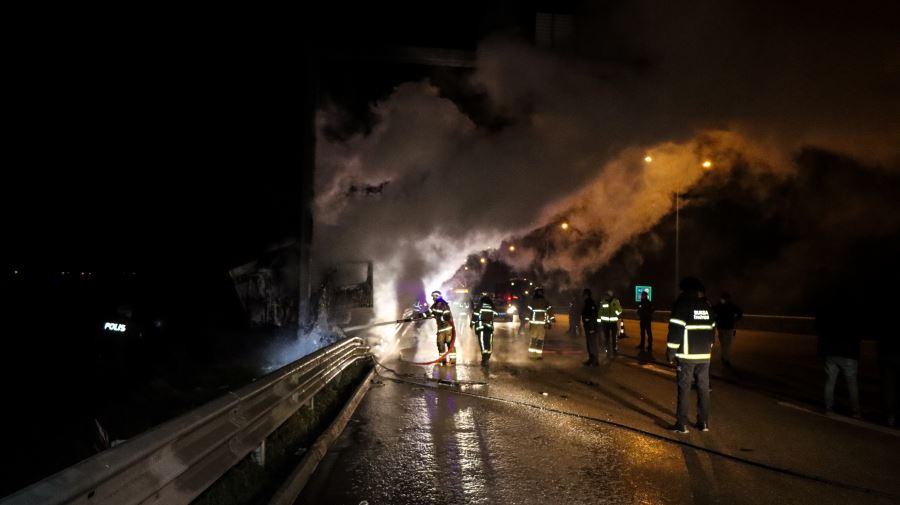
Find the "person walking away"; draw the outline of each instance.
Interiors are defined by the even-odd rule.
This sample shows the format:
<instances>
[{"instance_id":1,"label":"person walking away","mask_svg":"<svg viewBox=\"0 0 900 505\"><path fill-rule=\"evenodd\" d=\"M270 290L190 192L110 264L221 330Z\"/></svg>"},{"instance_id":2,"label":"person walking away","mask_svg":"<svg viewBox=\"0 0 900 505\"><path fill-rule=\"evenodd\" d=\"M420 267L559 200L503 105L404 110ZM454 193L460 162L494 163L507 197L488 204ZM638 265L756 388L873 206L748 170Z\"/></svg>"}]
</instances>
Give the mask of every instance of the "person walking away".
<instances>
[{"instance_id":1,"label":"person walking away","mask_svg":"<svg viewBox=\"0 0 900 505\"><path fill-rule=\"evenodd\" d=\"M492 300L487 296L483 296L480 300L479 306L474 309L471 325L474 329L477 336L482 356L481 363L482 366L487 366L492 353L492 343L494 328L494 319L498 314L493 307Z\"/></svg>"},{"instance_id":2,"label":"person walking away","mask_svg":"<svg viewBox=\"0 0 900 505\"><path fill-rule=\"evenodd\" d=\"M652 336L652 318L654 311L654 307L652 301L649 297L649 293L645 289L641 294L641 298L638 304L638 311L640 330L640 342L637 347L641 352L645 352L645 342L647 352L652 352L653 337Z\"/></svg>"},{"instance_id":3,"label":"person walking away","mask_svg":"<svg viewBox=\"0 0 900 505\"><path fill-rule=\"evenodd\" d=\"M704 288L702 282L695 277L690 276L683 278L679 285L681 292L673 306L668 328L667 343L667 358L670 363L677 363L677 403L676 422L668 429L681 434L688 433L689 400L692 383L696 380L698 401L696 426L699 431L709 431L710 402L709 387L709 368L712 346L714 341L715 315L703 294Z\"/></svg>"},{"instance_id":4,"label":"person walking away","mask_svg":"<svg viewBox=\"0 0 900 505\"><path fill-rule=\"evenodd\" d=\"M721 347L721 353L720 357L724 365L729 368L732 366L731 357L731 350L736 335L735 324L742 318L743 314L742 309L732 302L730 294L726 292L721 295L719 302L712 307L716 315L716 330Z\"/></svg>"},{"instance_id":5,"label":"person walking away","mask_svg":"<svg viewBox=\"0 0 900 505\"><path fill-rule=\"evenodd\" d=\"M607 290L606 296L601 302L598 314L603 336L606 353L609 356L616 357L618 349L617 344L619 331L618 326L619 318L623 310L620 301L614 295L613 290Z\"/></svg>"},{"instance_id":6,"label":"person walking away","mask_svg":"<svg viewBox=\"0 0 900 505\"><path fill-rule=\"evenodd\" d=\"M853 417L861 420L858 386L858 368L860 352L860 337L852 326L852 322L847 315L846 304L835 295L822 303L817 308L814 326L818 336L817 353L822 360L826 377L824 388L824 410L826 414L832 414L834 405L834 392L838 374L843 375L848 390Z\"/></svg>"},{"instance_id":7,"label":"person walking away","mask_svg":"<svg viewBox=\"0 0 900 505\"><path fill-rule=\"evenodd\" d=\"M588 360L583 363L586 366L599 366L599 341L597 321L598 315L598 308L596 303L592 298L592 294L590 289L584 288L583 293L584 302L582 306L581 317L583 329L586 340L586 344L588 356Z\"/></svg>"},{"instance_id":8,"label":"person walking away","mask_svg":"<svg viewBox=\"0 0 900 505\"><path fill-rule=\"evenodd\" d=\"M532 301L528 307L528 328L530 340L529 347L529 356L533 358L541 359L542 357L547 326L551 323L552 315L552 307L544 297L543 288L536 288L534 292Z\"/></svg>"}]
</instances>

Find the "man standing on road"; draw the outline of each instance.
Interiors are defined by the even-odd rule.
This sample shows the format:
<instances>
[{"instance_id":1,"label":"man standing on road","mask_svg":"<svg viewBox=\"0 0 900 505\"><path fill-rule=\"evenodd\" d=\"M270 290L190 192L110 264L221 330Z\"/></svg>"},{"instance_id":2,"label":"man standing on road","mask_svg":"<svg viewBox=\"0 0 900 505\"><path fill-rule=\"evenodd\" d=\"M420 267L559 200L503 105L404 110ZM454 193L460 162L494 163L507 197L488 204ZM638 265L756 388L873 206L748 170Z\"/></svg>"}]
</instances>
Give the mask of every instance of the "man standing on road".
<instances>
[{"instance_id":1,"label":"man standing on road","mask_svg":"<svg viewBox=\"0 0 900 505\"><path fill-rule=\"evenodd\" d=\"M481 366L487 366L492 352L492 341L494 329L494 318L498 315L493 308L491 299L487 296L483 296L474 311L471 324L477 334L482 357L481 362Z\"/></svg>"},{"instance_id":2,"label":"man standing on road","mask_svg":"<svg viewBox=\"0 0 900 505\"><path fill-rule=\"evenodd\" d=\"M677 361L677 420L669 429L680 434L688 433L689 398L692 383L696 380L698 397L697 422L696 426L699 431L709 431L708 423L710 412L709 379L709 367L712 346L714 341L715 315L703 294L704 288L699 279L690 276L683 279L679 285L681 292L672 309L667 338L667 357L670 363Z\"/></svg>"},{"instance_id":3,"label":"man standing on road","mask_svg":"<svg viewBox=\"0 0 900 505\"><path fill-rule=\"evenodd\" d=\"M741 308L732 302L730 294L726 292L722 294L719 302L712 307L716 315L716 329L721 347L721 360L726 367L731 367L731 348L736 334L735 323L742 318L743 314Z\"/></svg>"},{"instance_id":4,"label":"man standing on road","mask_svg":"<svg viewBox=\"0 0 900 505\"><path fill-rule=\"evenodd\" d=\"M641 298L638 304L638 312L640 328L640 342L637 347L641 352L645 352L645 335L646 337L646 352L652 352L652 347L653 341L651 324L654 307L652 302L646 289L641 294Z\"/></svg>"},{"instance_id":5,"label":"man standing on road","mask_svg":"<svg viewBox=\"0 0 900 505\"><path fill-rule=\"evenodd\" d=\"M568 336L577 337L581 332L581 325L579 324L580 314L578 303L577 294L573 294L570 301L568 310L569 322Z\"/></svg>"},{"instance_id":6,"label":"man standing on road","mask_svg":"<svg viewBox=\"0 0 900 505\"><path fill-rule=\"evenodd\" d=\"M551 323L552 313L552 307L544 297L543 288L536 288L533 297L528 308L529 338L530 336L529 351L529 356L538 359L542 358L543 349L547 326Z\"/></svg>"},{"instance_id":7,"label":"man standing on road","mask_svg":"<svg viewBox=\"0 0 900 505\"><path fill-rule=\"evenodd\" d=\"M598 318L601 325L607 355L613 357L617 356L618 349L617 345L619 328L618 327L619 318L623 310L620 302L611 289L606 291L606 296L602 301L599 310Z\"/></svg>"},{"instance_id":8,"label":"man standing on road","mask_svg":"<svg viewBox=\"0 0 900 505\"><path fill-rule=\"evenodd\" d=\"M837 297L832 297L818 306L814 325L818 338L818 355L823 360L826 379L824 390L825 413L830 415L833 411L834 399L834 390L839 372L844 376L849 394L853 417L861 419L857 377L860 352L860 338L848 317L845 302Z\"/></svg>"},{"instance_id":9,"label":"man standing on road","mask_svg":"<svg viewBox=\"0 0 900 505\"><path fill-rule=\"evenodd\" d=\"M599 366L599 342L597 332L597 326L598 308L595 302L592 298L590 289L585 288L583 291L584 300L581 313L582 324L585 336L588 355L588 360L582 364L586 366Z\"/></svg>"}]
</instances>

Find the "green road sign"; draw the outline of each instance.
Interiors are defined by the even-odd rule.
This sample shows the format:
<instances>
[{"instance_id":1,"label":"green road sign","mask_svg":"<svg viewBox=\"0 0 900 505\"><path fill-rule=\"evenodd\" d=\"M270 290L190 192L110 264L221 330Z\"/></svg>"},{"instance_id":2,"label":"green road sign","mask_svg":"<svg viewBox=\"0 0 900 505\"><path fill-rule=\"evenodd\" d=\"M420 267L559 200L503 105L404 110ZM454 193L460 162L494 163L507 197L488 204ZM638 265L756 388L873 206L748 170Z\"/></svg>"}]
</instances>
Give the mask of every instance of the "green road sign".
<instances>
[{"instance_id":1,"label":"green road sign","mask_svg":"<svg viewBox=\"0 0 900 505\"><path fill-rule=\"evenodd\" d=\"M652 301L652 286L647 286L635 285L635 302L639 302L641 299L641 295L645 290L648 294L648 298Z\"/></svg>"}]
</instances>

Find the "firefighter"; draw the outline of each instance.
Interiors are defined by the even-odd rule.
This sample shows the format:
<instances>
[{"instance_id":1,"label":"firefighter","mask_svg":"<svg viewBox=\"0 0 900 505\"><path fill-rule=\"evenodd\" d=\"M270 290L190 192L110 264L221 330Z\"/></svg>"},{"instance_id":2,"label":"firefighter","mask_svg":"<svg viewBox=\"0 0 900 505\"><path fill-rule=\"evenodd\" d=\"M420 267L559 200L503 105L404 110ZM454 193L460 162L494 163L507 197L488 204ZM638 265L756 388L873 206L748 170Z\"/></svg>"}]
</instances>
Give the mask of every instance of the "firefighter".
<instances>
[{"instance_id":1,"label":"firefighter","mask_svg":"<svg viewBox=\"0 0 900 505\"><path fill-rule=\"evenodd\" d=\"M451 346L447 355L441 361L441 365L456 364L456 352L454 343L455 329L449 304L442 296L441 292L436 290L431 293L433 303L427 312L424 313L425 317L433 317L437 323L436 341L439 354L442 356L447 352L447 346Z\"/></svg>"},{"instance_id":2,"label":"firefighter","mask_svg":"<svg viewBox=\"0 0 900 505\"><path fill-rule=\"evenodd\" d=\"M672 309L667 338L667 357L670 363L677 361L677 405L676 422L669 429L677 433L687 433L690 391L692 383L696 380L698 397L697 420L696 428L700 431L709 431L708 423L710 411L709 380L709 369L712 347L714 340L715 314L704 296L702 283L696 277L686 277L679 284L681 292Z\"/></svg>"},{"instance_id":3,"label":"firefighter","mask_svg":"<svg viewBox=\"0 0 900 505\"><path fill-rule=\"evenodd\" d=\"M551 324L553 320L552 307L544 297L543 289L539 287L534 290L533 298L531 302L528 306L526 319L528 323L530 341L529 346L529 356L538 359L542 358L546 330Z\"/></svg>"},{"instance_id":4,"label":"firefighter","mask_svg":"<svg viewBox=\"0 0 900 505\"><path fill-rule=\"evenodd\" d=\"M607 290L605 298L601 302L598 313L598 321L601 325L601 329L604 341L605 349L608 356L616 357L618 349L619 318L623 310L620 301L614 295L613 290Z\"/></svg>"},{"instance_id":5,"label":"firefighter","mask_svg":"<svg viewBox=\"0 0 900 505\"><path fill-rule=\"evenodd\" d=\"M494 319L498 314L493 307L492 300L487 296L483 296L480 300L478 306L473 312L472 320L470 324L474 329L478 336L478 340L482 355L481 366L487 366L492 352L492 343L494 328Z\"/></svg>"}]
</instances>

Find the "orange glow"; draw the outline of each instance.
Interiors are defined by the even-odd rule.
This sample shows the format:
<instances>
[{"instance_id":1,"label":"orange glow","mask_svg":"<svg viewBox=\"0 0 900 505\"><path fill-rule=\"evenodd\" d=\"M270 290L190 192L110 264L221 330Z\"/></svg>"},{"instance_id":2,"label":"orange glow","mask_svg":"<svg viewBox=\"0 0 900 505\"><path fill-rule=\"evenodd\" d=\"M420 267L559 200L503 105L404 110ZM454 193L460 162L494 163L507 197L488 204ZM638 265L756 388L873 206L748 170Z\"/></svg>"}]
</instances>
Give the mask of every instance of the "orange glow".
<instances>
[{"instance_id":1,"label":"orange glow","mask_svg":"<svg viewBox=\"0 0 900 505\"><path fill-rule=\"evenodd\" d=\"M653 161L653 159L650 155L646 155L644 159L645 162L649 163Z\"/></svg>"},{"instance_id":2,"label":"orange glow","mask_svg":"<svg viewBox=\"0 0 900 505\"><path fill-rule=\"evenodd\" d=\"M712 162L708 160L707 160L703 162L702 166L707 169L711 168L712 166Z\"/></svg>"},{"instance_id":3,"label":"orange glow","mask_svg":"<svg viewBox=\"0 0 900 505\"><path fill-rule=\"evenodd\" d=\"M569 228L569 224L567 222L563 222L561 225L561 227L563 230L567 230Z\"/></svg>"},{"instance_id":4,"label":"orange glow","mask_svg":"<svg viewBox=\"0 0 900 505\"><path fill-rule=\"evenodd\" d=\"M517 249L516 248L514 245L510 245L509 247L509 251L512 252L513 252Z\"/></svg>"}]
</instances>

